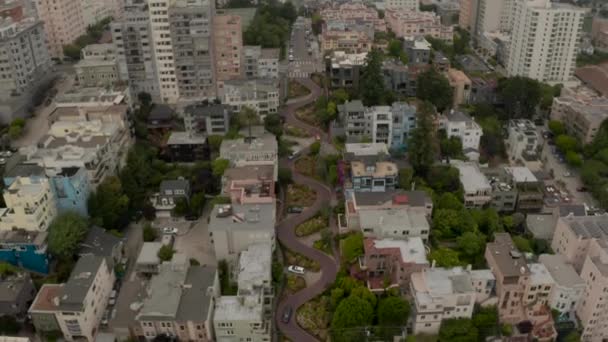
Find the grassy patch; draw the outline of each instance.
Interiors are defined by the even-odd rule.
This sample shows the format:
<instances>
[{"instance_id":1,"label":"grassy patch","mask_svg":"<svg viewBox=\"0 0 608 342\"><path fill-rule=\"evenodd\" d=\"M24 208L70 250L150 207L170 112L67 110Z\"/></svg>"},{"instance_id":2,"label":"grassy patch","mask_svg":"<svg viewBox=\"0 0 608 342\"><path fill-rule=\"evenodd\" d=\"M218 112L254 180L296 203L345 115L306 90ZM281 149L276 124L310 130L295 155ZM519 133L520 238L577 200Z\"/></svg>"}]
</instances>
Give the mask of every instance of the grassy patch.
<instances>
[{"instance_id":1,"label":"grassy patch","mask_svg":"<svg viewBox=\"0 0 608 342\"><path fill-rule=\"evenodd\" d=\"M312 75L311 78L319 87L325 87L326 79L323 74L316 74L316 73Z\"/></svg>"},{"instance_id":2,"label":"grassy patch","mask_svg":"<svg viewBox=\"0 0 608 342\"><path fill-rule=\"evenodd\" d=\"M322 124L319 118L315 113L315 108L314 104L312 104L297 110L295 114L296 117L300 120L308 124L318 127L322 127Z\"/></svg>"},{"instance_id":3,"label":"grassy patch","mask_svg":"<svg viewBox=\"0 0 608 342\"><path fill-rule=\"evenodd\" d=\"M313 190L303 185L299 184L289 184L287 191L287 206L298 206L307 207L313 205L316 198L316 192Z\"/></svg>"},{"instance_id":4,"label":"grassy patch","mask_svg":"<svg viewBox=\"0 0 608 342\"><path fill-rule=\"evenodd\" d=\"M285 134L291 136L299 138L306 138L310 137L310 134L304 130L300 128L292 126L287 124L284 129Z\"/></svg>"},{"instance_id":5,"label":"grassy patch","mask_svg":"<svg viewBox=\"0 0 608 342\"><path fill-rule=\"evenodd\" d=\"M295 265L304 267L306 270L316 272L320 270L320 266L318 262L310 259L305 256L287 249L285 249L285 257L288 265Z\"/></svg>"},{"instance_id":6,"label":"grassy patch","mask_svg":"<svg viewBox=\"0 0 608 342\"><path fill-rule=\"evenodd\" d=\"M328 309L330 300L328 296L323 296L304 304L298 309L296 317L298 324L306 330L319 338L319 340L323 341L327 340L328 334L327 328L328 329L330 322L330 314Z\"/></svg>"},{"instance_id":7,"label":"grassy patch","mask_svg":"<svg viewBox=\"0 0 608 342\"><path fill-rule=\"evenodd\" d=\"M327 226L327 222L322 216L317 216L301 224L296 227L295 232L296 236L300 237L307 236L320 231Z\"/></svg>"},{"instance_id":8,"label":"grassy patch","mask_svg":"<svg viewBox=\"0 0 608 342\"><path fill-rule=\"evenodd\" d=\"M289 91L288 98L295 98L307 95L310 93L309 89L304 86L298 82L294 80L290 80L289 83L288 88L289 86Z\"/></svg>"},{"instance_id":9,"label":"grassy patch","mask_svg":"<svg viewBox=\"0 0 608 342\"><path fill-rule=\"evenodd\" d=\"M309 156L305 156L296 160L295 167L296 171L301 174L310 177L315 177L315 175L316 161L314 157Z\"/></svg>"},{"instance_id":10,"label":"grassy patch","mask_svg":"<svg viewBox=\"0 0 608 342\"><path fill-rule=\"evenodd\" d=\"M332 250L330 244L326 241L322 239L320 240L318 240L313 243L313 247L329 255L331 255L332 254Z\"/></svg>"},{"instance_id":11,"label":"grassy patch","mask_svg":"<svg viewBox=\"0 0 608 342\"><path fill-rule=\"evenodd\" d=\"M304 278L297 276L293 274L289 274L288 276L287 274L287 283L286 288L288 292L292 294L297 292L305 288L306 288L306 283L304 279Z\"/></svg>"}]
</instances>

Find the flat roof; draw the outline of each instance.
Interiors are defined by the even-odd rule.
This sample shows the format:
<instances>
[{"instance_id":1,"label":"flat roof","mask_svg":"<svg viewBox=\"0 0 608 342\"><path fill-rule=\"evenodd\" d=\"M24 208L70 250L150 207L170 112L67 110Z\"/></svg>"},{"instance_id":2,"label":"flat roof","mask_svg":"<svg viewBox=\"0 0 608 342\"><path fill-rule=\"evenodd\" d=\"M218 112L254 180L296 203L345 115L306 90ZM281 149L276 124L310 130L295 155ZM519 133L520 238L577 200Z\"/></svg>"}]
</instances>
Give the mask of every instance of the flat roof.
<instances>
[{"instance_id":1,"label":"flat roof","mask_svg":"<svg viewBox=\"0 0 608 342\"><path fill-rule=\"evenodd\" d=\"M272 281L271 271L272 261L272 247L270 243L263 243L251 245L244 251L241 254L239 259L238 280L238 285L239 291L246 289L250 290L255 286L270 285Z\"/></svg>"},{"instance_id":2,"label":"flat roof","mask_svg":"<svg viewBox=\"0 0 608 342\"><path fill-rule=\"evenodd\" d=\"M384 143L346 143L345 148L346 153L351 153L355 156L375 156L379 154L384 154L388 155L389 154L387 145Z\"/></svg>"},{"instance_id":3,"label":"flat roof","mask_svg":"<svg viewBox=\"0 0 608 342\"><path fill-rule=\"evenodd\" d=\"M428 194L424 191L405 191L398 189L393 190L389 190L382 192L372 192L354 191L352 194L357 205L368 206L381 205L389 201L393 201L397 195L401 200L405 199L408 205L414 207L425 207L428 202L432 204L432 200Z\"/></svg>"},{"instance_id":4,"label":"flat roof","mask_svg":"<svg viewBox=\"0 0 608 342\"><path fill-rule=\"evenodd\" d=\"M159 251L163 245L161 242L143 242L139 255L137 259L136 264L160 264L160 260L158 256Z\"/></svg>"},{"instance_id":5,"label":"flat roof","mask_svg":"<svg viewBox=\"0 0 608 342\"><path fill-rule=\"evenodd\" d=\"M518 183L527 182L537 182L538 180L535 176L530 169L524 166L514 166L510 167L505 167L505 171L513 177L514 181Z\"/></svg>"},{"instance_id":6,"label":"flat roof","mask_svg":"<svg viewBox=\"0 0 608 342\"><path fill-rule=\"evenodd\" d=\"M167 145L205 145L207 141L207 137L200 135L193 135L187 132L177 131L172 131L167 141Z\"/></svg>"},{"instance_id":7,"label":"flat roof","mask_svg":"<svg viewBox=\"0 0 608 342\"><path fill-rule=\"evenodd\" d=\"M392 209L388 210L384 209L376 210L366 210L364 215L360 215L360 223L361 227L378 227L383 230L391 230L397 227L400 229L405 228L429 228L429 223L424 212L417 210L413 210L409 208L401 208L397 209Z\"/></svg>"},{"instance_id":8,"label":"flat roof","mask_svg":"<svg viewBox=\"0 0 608 342\"><path fill-rule=\"evenodd\" d=\"M532 263L527 265L530 271L530 285L540 285L551 284L555 283L550 273L543 263Z\"/></svg>"},{"instance_id":9,"label":"flat roof","mask_svg":"<svg viewBox=\"0 0 608 342\"><path fill-rule=\"evenodd\" d=\"M256 204L247 204L215 205L210 215L209 227L209 231L222 231L229 230L233 231L244 230L263 230L274 231L275 224L276 208L274 199L272 203Z\"/></svg>"},{"instance_id":10,"label":"flat roof","mask_svg":"<svg viewBox=\"0 0 608 342\"><path fill-rule=\"evenodd\" d=\"M391 239L375 239L367 238L364 245L366 254L370 253L373 254L377 253L382 254L398 254L404 264L405 263L428 264L426 253L426 249L421 238L419 237L411 237L403 240Z\"/></svg>"},{"instance_id":11,"label":"flat roof","mask_svg":"<svg viewBox=\"0 0 608 342\"><path fill-rule=\"evenodd\" d=\"M102 257L90 255L86 255L79 258L68 280L61 289L59 296L60 301L59 310L74 311L80 311L88 303L84 303L85 298L102 264L104 263L105 257Z\"/></svg>"},{"instance_id":12,"label":"flat roof","mask_svg":"<svg viewBox=\"0 0 608 342\"><path fill-rule=\"evenodd\" d=\"M541 254L539 257L539 262L543 264L550 273L556 283L562 286L571 288L576 287L585 287L585 282L578 274L572 265L567 263L565 257L559 254Z\"/></svg>"},{"instance_id":13,"label":"flat roof","mask_svg":"<svg viewBox=\"0 0 608 342\"><path fill-rule=\"evenodd\" d=\"M576 235L586 239L595 238L603 238L608 236L608 215L593 216L570 216L560 217L558 221L560 220L568 226Z\"/></svg>"},{"instance_id":14,"label":"flat roof","mask_svg":"<svg viewBox=\"0 0 608 342\"><path fill-rule=\"evenodd\" d=\"M512 276L519 276L529 274L529 270L522 253L517 249L508 233L495 233L495 241L487 243L486 247L492 257L495 261L500 271L505 277Z\"/></svg>"},{"instance_id":15,"label":"flat roof","mask_svg":"<svg viewBox=\"0 0 608 342\"><path fill-rule=\"evenodd\" d=\"M35 299L29 309L30 312L51 311L57 310L57 307L54 302L54 299L58 297L63 287L63 284L43 284L39 290L37 294Z\"/></svg>"},{"instance_id":16,"label":"flat roof","mask_svg":"<svg viewBox=\"0 0 608 342\"><path fill-rule=\"evenodd\" d=\"M389 176L398 175L398 168L396 164L392 162L386 161L380 161L376 162L374 166L367 166L366 163L359 161L351 161L351 172L354 177L359 177L368 176L376 178L383 178Z\"/></svg>"},{"instance_id":17,"label":"flat roof","mask_svg":"<svg viewBox=\"0 0 608 342\"><path fill-rule=\"evenodd\" d=\"M466 193L476 193L481 190L491 190L492 188L486 176L480 171L479 166L475 163L467 162L463 162L452 160L451 165L455 166L459 171L460 176L460 180Z\"/></svg>"},{"instance_id":18,"label":"flat roof","mask_svg":"<svg viewBox=\"0 0 608 342\"><path fill-rule=\"evenodd\" d=\"M245 166L230 168L226 169L223 176L227 179L234 181L234 180L257 179L273 179L274 171L274 165L252 165L250 166Z\"/></svg>"},{"instance_id":19,"label":"flat roof","mask_svg":"<svg viewBox=\"0 0 608 342\"><path fill-rule=\"evenodd\" d=\"M551 240L553 236L557 222L557 218L552 215L548 214L528 214L526 217L526 226L529 231L533 234L535 238L547 240Z\"/></svg>"},{"instance_id":20,"label":"flat roof","mask_svg":"<svg viewBox=\"0 0 608 342\"><path fill-rule=\"evenodd\" d=\"M217 298L215 307L214 322L219 321L261 321L263 317L263 303L259 303L257 296L249 295L251 296L222 296Z\"/></svg>"}]
</instances>

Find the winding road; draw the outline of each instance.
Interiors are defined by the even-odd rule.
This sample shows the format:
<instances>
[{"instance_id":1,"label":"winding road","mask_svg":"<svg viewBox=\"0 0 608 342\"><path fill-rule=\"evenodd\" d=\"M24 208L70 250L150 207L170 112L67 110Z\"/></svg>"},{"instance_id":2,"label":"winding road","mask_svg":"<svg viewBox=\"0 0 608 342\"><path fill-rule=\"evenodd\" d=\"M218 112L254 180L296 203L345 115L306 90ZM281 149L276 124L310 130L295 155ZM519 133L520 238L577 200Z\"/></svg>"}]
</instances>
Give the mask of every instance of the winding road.
<instances>
[{"instance_id":1,"label":"winding road","mask_svg":"<svg viewBox=\"0 0 608 342\"><path fill-rule=\"evenodd\" d=\"M305 210L300 214L288 218L279 223L276 228L278 237L283 246L316 261L320 264L322 274L320 279L297 293L288 296L278 304L275 316L276 324L284 336L295 342L312 341L317 341L317 339L297 324L297 309L303 304L315 298L334 283L338 269L335 259L320 251L300 241L295 234L295 227L315 216L320 209L329 205L332 194L331 189L323 183L295 172L294 160L283 159L281 163L283 167L289 167L292 171L294 183L302 184L316 191L316 199L313 205ZM282 113L287 123L307 131L313 136L318 135L325 141L329 141L328 135L320 129L307 124L295 118L295 110L310 104L317 100L323 93L322 89L310 79L298 79L297 81L308 88L312 92L305 96L289 101ZM293 311L290 321L286 324L282 322L282 316L286 307L291 307ZM308 148L302 151L301 155L307 154Z\"/></svg>"}]
</instances>

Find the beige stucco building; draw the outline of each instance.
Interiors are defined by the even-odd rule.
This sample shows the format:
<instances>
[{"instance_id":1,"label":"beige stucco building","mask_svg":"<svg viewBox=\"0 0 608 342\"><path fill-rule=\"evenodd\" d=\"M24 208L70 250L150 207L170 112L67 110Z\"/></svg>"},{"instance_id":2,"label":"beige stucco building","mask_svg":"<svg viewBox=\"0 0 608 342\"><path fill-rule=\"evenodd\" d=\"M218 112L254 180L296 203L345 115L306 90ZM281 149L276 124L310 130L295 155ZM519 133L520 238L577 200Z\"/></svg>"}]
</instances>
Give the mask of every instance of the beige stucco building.
<instances>
[{"instance_id":1,"label":"beige stucco building","mask_svg":"<svg viewBox=\"0 0 608 342\"><path fill-rule=\"evenodd\" d=\"M86 26L83 13L83 2L70 0L39 0L35 2L37 11L39 18L43 21L50 55L53 58L63 58L63 46L70 44L75 41L78 37L86 33Z\"/></svg>"},{"instance_id":2,"label":"beige stucco building","mask_svg":"<svg viewBox=\"0 0 608 342\"><path fill-rule=\"evenodd\" d=\"M48 180L40 178L17 177L9 187L5 189L3 195L7 208L0 209L0 230L24 229L30 231L46 231L57 214L57 205Z\"/></svg>"},{"instance_id":3,"label":"beige stucco building","mask_svg":"<svg viewBox=\"0 0 608 342\"><path fill-rule=\"evenodd\" d=\"M410 40L420 35L429 36L449 42L453 40L453 26L445 26L441 24L440 17L433 12L424 12L405 10L387 10L385 13L385 18L387 25L396 36L400 38L405 38Z\"/></svg>"},{"instance_id":4,"label":"beige stucco building","mask_svg":"<svg viewBox=\"0 0 608 342\"><path fill-rule=\"evenodd\" d=\"M93 342L98 332L98 327L108 302L115 280L114 270L109 268L105 257L88 255L80 258L76 264L67 282L63 284L46 284L42 286L29 310L30 315L37 331L46 331L54 326L60 330L67 341L83 340L89 342Z\"/></svg>"},{"instance_id":5,"label":"beige stucco building","mask_svg":"<svg viewBox=\"0 0 608 342\"><path fill-rule=\"evenodd\" d=\"M241 66L243 49L241 17L236 15L217 15L213 17L213 39L215 47L216 74L218 81L223 81L240 78L241 74Z\"/></svg>"}]
</instances>

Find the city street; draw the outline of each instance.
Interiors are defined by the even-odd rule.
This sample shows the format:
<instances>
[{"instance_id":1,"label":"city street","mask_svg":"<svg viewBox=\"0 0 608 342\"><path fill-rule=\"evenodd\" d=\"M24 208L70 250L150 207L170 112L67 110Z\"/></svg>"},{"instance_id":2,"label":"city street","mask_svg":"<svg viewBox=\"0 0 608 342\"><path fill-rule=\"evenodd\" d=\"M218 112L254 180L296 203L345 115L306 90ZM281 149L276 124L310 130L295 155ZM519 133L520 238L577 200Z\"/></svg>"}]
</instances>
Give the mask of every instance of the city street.
<instances>
[{"instance_id":1,"label":"city street","mask_svg":"<svg viewBox=\"0 0 608 342\"><path fill-rule=\"evenodd\" d=\"M293 56L293 61L289 61L289 71L288 76L291 78L308 78L311 73L323 71L322 61L320 59L319 47L312 33L311 23L310 19L300 17L293 26L288 55ZM306 33L308 31L308 36Z\"/></svg>"}]
</instances>

